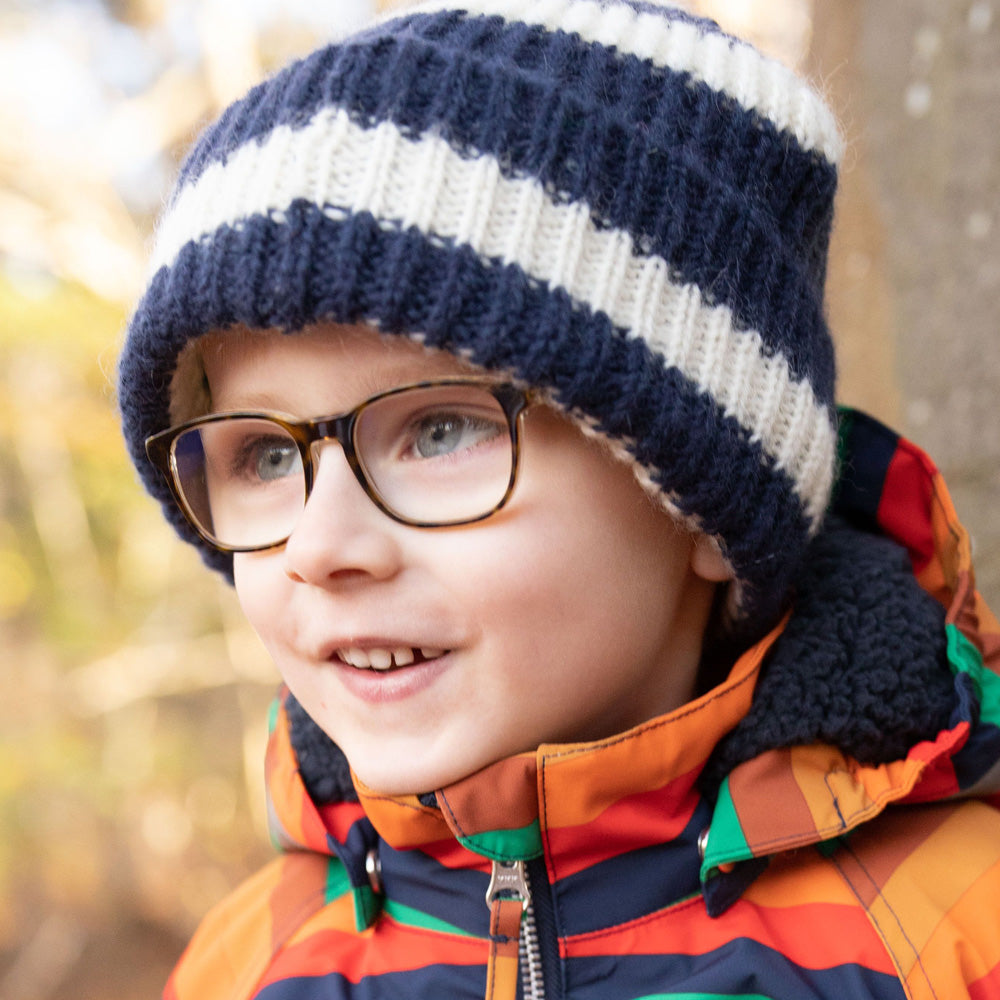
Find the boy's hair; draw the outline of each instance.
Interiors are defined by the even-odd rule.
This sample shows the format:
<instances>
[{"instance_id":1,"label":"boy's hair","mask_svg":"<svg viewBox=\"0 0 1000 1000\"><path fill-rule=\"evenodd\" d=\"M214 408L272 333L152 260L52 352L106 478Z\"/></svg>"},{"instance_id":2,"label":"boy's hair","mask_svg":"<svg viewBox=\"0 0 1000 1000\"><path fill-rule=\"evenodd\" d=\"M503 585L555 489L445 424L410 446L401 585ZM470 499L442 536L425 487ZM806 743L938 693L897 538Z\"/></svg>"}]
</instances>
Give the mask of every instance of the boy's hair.
<instances>
[{"instance_id":1,"label":"boy's hair","mask_svg":"<svg viewBox=\"0 0 1000 1000\"><path fill-rule=\"evenodd\" d=\"M208 331L240 326L293 332L315 322L363 323L416 339L542 388L583 427L604 436L666 510L717 539L736 576L728 607L734 626L757 632L776 619L808 540L821 525L835 473L834 353L823 316L823 287L841 138L824 101L789 70L678 7L635 0L431 0L296 62L228 109L201 137L186 162L158 232L150 282L131 320L120 366L120 402L130 451L145 482L183 536L199 545L143 451L145 437L170 425L172 382L184 347ZM210 564L231 573L231 558L202 547Z\"/></svg>"}]
</instances>

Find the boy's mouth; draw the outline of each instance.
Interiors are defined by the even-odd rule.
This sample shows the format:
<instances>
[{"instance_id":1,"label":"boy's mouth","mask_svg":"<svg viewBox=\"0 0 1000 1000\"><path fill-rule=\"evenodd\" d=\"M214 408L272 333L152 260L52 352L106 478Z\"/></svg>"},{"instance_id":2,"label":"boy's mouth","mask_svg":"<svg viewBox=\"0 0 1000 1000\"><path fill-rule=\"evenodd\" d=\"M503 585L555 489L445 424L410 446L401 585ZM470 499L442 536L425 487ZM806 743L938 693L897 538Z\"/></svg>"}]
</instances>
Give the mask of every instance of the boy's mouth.
<instances>
[{"instance_id":1,"label":"boy's mouth","mask_svg":"<svg viewBox=\"0 0 1000 1000\"><path fill-rule=\"evenodd\" d=\"M336 649L334 656L342 663L360 669L373 669L379 671L385 671L398 667L417 665L427 661L437 659L447 651L441 649L426 647L419 648L407 647L380 648L376 647L365 649L355 648Z\"/></svg>"}]
</instances>

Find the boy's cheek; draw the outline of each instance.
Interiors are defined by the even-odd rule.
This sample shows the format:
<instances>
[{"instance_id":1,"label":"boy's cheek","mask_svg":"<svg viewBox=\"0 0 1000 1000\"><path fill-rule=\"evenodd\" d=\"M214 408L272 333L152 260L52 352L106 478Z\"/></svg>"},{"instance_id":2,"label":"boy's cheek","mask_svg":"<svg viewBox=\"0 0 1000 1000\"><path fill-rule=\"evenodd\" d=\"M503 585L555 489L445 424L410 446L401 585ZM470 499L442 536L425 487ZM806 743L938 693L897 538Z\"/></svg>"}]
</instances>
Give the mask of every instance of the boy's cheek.
<instances>
[{"instance_id":1,"label":"boy's cheek","mask_svg":"<svg viewBox=\"0 0 1000 1000\"><path fill-rule=\"evenodd\" d=\"M234 553L234 581L237 598L246 617L272 654L271 642L276 624L284 618L285 596L281 580L290 583L275 561L278 552Z\"/></svg>"}]
</instances>

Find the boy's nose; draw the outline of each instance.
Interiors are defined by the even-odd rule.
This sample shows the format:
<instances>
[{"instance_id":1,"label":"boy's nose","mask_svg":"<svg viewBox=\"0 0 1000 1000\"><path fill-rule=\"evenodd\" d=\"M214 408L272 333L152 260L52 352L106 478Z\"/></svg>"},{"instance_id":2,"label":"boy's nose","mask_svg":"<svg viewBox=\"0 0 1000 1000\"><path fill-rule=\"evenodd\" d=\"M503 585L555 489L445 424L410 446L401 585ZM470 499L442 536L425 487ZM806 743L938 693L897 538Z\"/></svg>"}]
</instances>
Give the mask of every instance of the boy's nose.
<instances>
[{"instance_id":1,"label":"boy's nose","mask_svg":"<svg viewBox=\"0 0 1000 1000\"><path fill-rule=\"evenodd\" d=\"M291 579L320 585L357 576L385 579L393 575L399 567L400 551L396 538L398 526L376 507L354 475L339 444L335 441L325 443L319 447L316 459L313 489L285 546L286 572Z\"/></svg>"}]
</instances>

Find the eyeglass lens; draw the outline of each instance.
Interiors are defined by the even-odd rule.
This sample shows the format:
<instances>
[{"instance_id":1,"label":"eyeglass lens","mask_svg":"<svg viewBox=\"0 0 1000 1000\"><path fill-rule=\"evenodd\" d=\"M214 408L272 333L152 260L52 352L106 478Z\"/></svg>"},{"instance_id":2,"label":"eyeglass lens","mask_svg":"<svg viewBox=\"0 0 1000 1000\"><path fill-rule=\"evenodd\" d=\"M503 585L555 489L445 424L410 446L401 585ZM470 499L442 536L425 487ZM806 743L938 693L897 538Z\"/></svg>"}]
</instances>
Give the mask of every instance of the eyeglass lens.
<instances>
[{"instance_id":1,"label":"eyeglass lens","mask_svg":"<svg viewBox=\"0 0 1000 1000\"><path fill-rule=\"evenodd\" d=\"M406 522L430 525L462 523L488 514L501 503L509 487L514 458L509 423L503 407L486 387L460 384L418 387L377 398L359 410L353 431L353 446L368 492L393 516ZM282 424L262 417L232 417L195 426L175 438L172 457L175 479L189 512L202 531L223 545L235 548L256 548L280 543L291 534L307 499L307 482L299 444Z\"/></svg>"}]
</instances>

